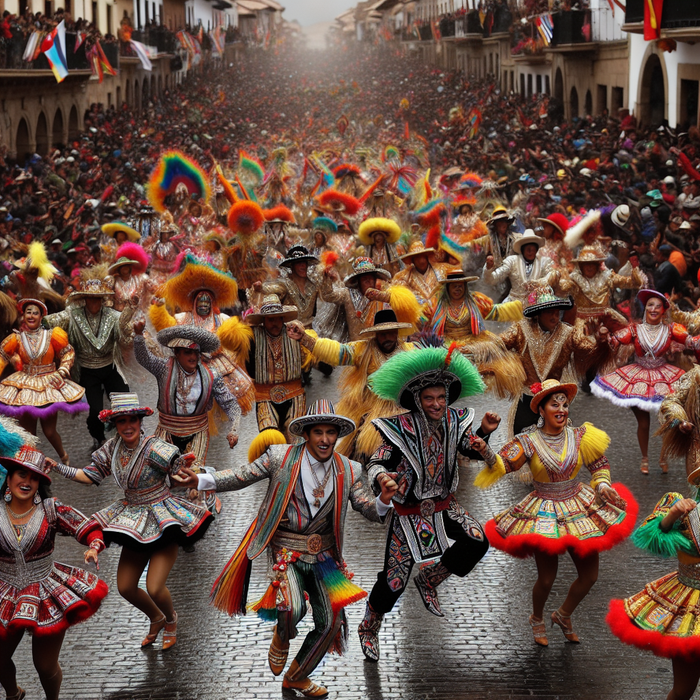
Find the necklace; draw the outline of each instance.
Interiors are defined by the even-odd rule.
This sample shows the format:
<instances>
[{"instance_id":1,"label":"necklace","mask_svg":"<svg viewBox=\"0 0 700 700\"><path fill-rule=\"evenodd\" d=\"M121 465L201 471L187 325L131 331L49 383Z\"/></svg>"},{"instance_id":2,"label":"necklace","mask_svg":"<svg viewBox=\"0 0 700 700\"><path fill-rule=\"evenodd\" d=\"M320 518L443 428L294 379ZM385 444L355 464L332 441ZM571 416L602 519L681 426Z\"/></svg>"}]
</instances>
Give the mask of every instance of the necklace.
<instances>
[{"instance_id":1,"label":"necklace","mask_svg":"<svg viewBox=\"0 0 700 700\"><path fill-rule=\"evenodd\" d=\"M268 347L270 348L270 352L272 356L273 364L275 370L279 370L284 367L283 356L283 348L282 335L274 337L268 334Z\"/></svg>"},{"instance_id":2,"label":"necklace","mask_svg":"<svg viewBox=\"0 0 700 700\"><path fill-rule=\"evenodd\" d=\"M325 489L329 479L332 469L328 468L322 483L317 476L313 464L310 469L316 487L312 489L312 494L315 499L313 503L315 508L320 508L320 499L324 497L325 493Z\"/></svg>"},{"instance_id":3,"label":"necklace","mask_svg":"<svg viewBox=\"0 0 700 700\"><path fill-rule=\"evenodd\" d=\"M566 430L564 430L556 435L548 434L541 430L541 435L546 444L552 449L560 453L564 443L566 439Z\"/></svg>"},{"instance_id":4,"label":"necklace","mask_svg":"<svg viewBox=\"0 0 700 700\"><path fill-rule=\"evenodd\" d=\"M36 508L35 504L27 511L25 513L19 514L15 513L10 507L7 503L6 508L9 512L14 518L19 519L26 517L28 514L33 512Z\"/></svg>"},{"instance_id":5,"label":"necklace","mask_svg":"<svg viewBox=\"0 0 700 700\"><path fill-rule=\"evenodd\" d=\"M183 414L187 412L188 398L196 379L196 370L189 374L184 371L182 367L178 366L178 373L177 386L176 401L178 408Z\"/></svg>"}]
</instances>

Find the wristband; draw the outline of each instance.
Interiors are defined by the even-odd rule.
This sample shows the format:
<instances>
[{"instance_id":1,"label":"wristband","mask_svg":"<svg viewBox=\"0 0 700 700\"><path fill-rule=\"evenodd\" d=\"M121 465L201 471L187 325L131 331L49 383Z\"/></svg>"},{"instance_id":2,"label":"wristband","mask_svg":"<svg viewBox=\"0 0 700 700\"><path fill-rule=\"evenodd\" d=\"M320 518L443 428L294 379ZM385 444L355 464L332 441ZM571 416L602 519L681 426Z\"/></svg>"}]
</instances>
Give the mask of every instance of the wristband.
<instances>
[{"instance_id":1,"label":"wristband","mask_svg":"<svg viewBox=\"0 0 700 700\"><path fill-rule=\"evenodd\" d=\"M74 480L77 475L78 469L64 464L58 461L52 470L57 472L66 478L70 480Z\"/></svg>"}]
</instances>

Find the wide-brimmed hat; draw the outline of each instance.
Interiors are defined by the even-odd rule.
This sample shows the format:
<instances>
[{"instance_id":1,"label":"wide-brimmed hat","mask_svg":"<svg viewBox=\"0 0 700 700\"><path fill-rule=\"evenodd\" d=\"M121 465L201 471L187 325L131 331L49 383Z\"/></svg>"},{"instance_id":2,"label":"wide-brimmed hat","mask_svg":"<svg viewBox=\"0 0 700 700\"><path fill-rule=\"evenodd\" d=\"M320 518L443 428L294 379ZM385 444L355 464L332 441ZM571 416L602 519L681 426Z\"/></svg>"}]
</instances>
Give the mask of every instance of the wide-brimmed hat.
<instances>
[{"instance_id":1,"label":"wide-brimmed hat","mask_svg":"<svg viewBox=\"0 0 700 700\"><path fill-rule=\"evenodd\" d=\"M515 219L507 211L505 207L497 206L493 211L490 219L486 222L488 227L498 221L506 220L509 225L513 223Z\"/></svg>"},{"instance_id":2,"label":"wide-brimmed hat","mask_svg":"<svg viewBox=\"0 0 700 700\"><path fill-rule=\"evenodd\" d=\"M363 221L358 230L358 238L361 243L366 246L373 244L373 237L376 232L380 232L384 234L386 241L390 244L397 242L401 236L401 227L394 221L384 217L372 217Z\"/></svg>"},{"instance_id":3,"label":"wide-brimmed hat","mask_svg":"<svg viewBox=\"0 0 700 700\"><path fill-rule=\"evenodd\" d=\"M533 412L537 414L540 404L550 396L556 393L564 393L570 403L577 394L578 388L576 384L572 383L562 383L555 379L546 379L544 382L531 385L530 389L533 394L533 397L530 403L530 407Z\"/></svg>"},{"instance_id":4,"label":"wide-brimmed hat","mask_svg":"<svg viewBox=\"0 0 700 700\"><path fill-rule=\"evenodd\" d=\"M42 301L32 298L23 298L17 302L17 306L21 314L23 314L27 306L33 305L38 307L41 311L42 317L48 314L48 310L46 306Z\"/></svg>"},{"instance_id":5,"label":"wide-brimmed hat","mask_svg":"<svg viewBox=\"0 0 700 700\"><path fill-rule=\"evenodd\" d=\"M630 217L630 209L628 205L624 204L616 207L611 215L611 220L613 224L623 229Z\"/></svg>"},{"instance_id":6,"label":"wide-brimmed hat","mask_svg":"<svg viewBox=\"0 0 700 700\"><path fill-rule=\"evenodd\" d=\"M360 335L367 335L385 331L393 330L412 329L414 328L413 324L406 322L399 322L395 313L392 309L382 309L375 314L373 326L366 328L360 331Z\"/></svg>"},{"instance_id":7,"label":"wide-brimmed hat","mask_svg":"<svg viewBox=\"0 0 700 700\"><path fill-rule=\"evenodd\" d=\"M333 220L328 217L323 216L319 216L314 218L312 224L313 231L315 232L319 231L325 234L332 233L336 233L338 230L338 225Z\"/></svg>"},{"instance_id":8,"label":"wide-brimmed hat","mask_svg":"<svg viewBox=\"0 0 700 700\"><path fill-rule=\"evenodd\" d=\"M287 257L279 263L279 267L286 267L291 269L292 265L297 262L304 261L308 263L313 263L318 264L319 260L316 256L312 255L308 249L302 245L295 245L290 248L287 253Z\"/></svg>"},{"instance_id":9,"label":"wide-brimmed hat","mask_svg":"<svg viewBox=\"0 0 700 700\"><path fill-rule=\"evenodd\" d=\"M283 322L291 321L298 317L298 311L297 307L289 305L282 305L277 294L271 294L265 296L258 310L249 314L245 318L246 322L252 325L260 325L265 317L282 317Z\"/></svg>"},{"instance_id":10,"label":"wide-brimmed hat","mask_svg":"<svg viewBox=\"0 0 700 700\"><path fill-rule=\"evenodd\" d=\"M401 260L407 260L415 256L427 254L435 253L435 248L431 247L425 248L422 242L418 241L411 244L408 252L403 255L399 256Z\"/></svg>"},{"instance_id":11,"label":"wide-brimmed hat","mask_svg":"<svg viewBox=\"0 0 700 700\"><path fill-rule=\"evenodd\" d=\"M108 269L108 273L111 274L116 271L121 267L127 265L138 265L138 261L133 260L125 256L122 256L115 261Z\"/></svg>"},{"instance_id":12,"label":"wide-brimmed hat","mask_svg":"<svg viewBox=\"0 0 700 700\"><path fill-rule=\"evenodd\" d=\"M668 299L660 292L650 289L643 289L638 292L637 298L644 308L651 297L652 298L656 298L662 301L665 310L667 310L670 306Z\"/></svg>"},{"instance_id":13,"label":"wide-brimmed hat","mask_svg":"<svg viewBox=\"0 0 700 700\"><path fill-rule=\"evenodd\" d=\"M573 301L571 297L567 298L556 297L551 286L534 282L527 285L529 292L523 310L523 315L528 318L532 318L543 311L554 309L565 310L573 308Z\"/></svg>"},{"instance_id":14,"label":"wide-brimmed hat","mask_svg":"<svg viewBox=\"0 0 700 700\"><path fill-rule=\"evenodd\" d=\"M139 242L141 238L141 234L132 227L121 221L115 221L102 225L101 228L102 232L114 239L119 231L124 232L129 240L135 242Z\"/></svg>"},{"instance_id":15,"label":"wide-brimmed hat","mask_svg":"<svg viewBox=\"0 0 700 700\"><path fill-rule=\"evenodd\" d=\"M353 420L346 417L336 414L334 406L331 401L324 399L320 399L315 402L307 410L306 414L291 421L289 425L289 432L293 435L298 436L302 436L305 429L315 425L326 424L330 424L339 428L339 437L343 437L348 435L355 430L356 426Z\"/></svg>"},{"instance_id":16,"label":"wide-brimmed hat","mask_svg":"<svg viewBox=\"0 0 700 700\"><path fill-rule=\"evenodd\" d=\"M606 254L599 245L594 243L590 245L586 245L582 247L577 257L573 259L573 262L580 263L599 263L604 261L608 258Z\"/></svg>"},{"instance_id":17,"label":"wide-brimmed hat","mask_svg":"<svg viewBox=\"0 0 700 700\"><path fill-rule=\"evenodd\" d=\"M529 244L536 244L540 248L545 245L545 239L535 234L532 229L526 229L522 235L516 238L513 244L513 249L516 254L520 254L521 252L522 246Z\"/></svg>"},{"instance_id":18,"label":"wide-brimmed hat","mask_svg":"<svg viewBox=\"0 0 700 700\"><path fill-rule=\"evenodd\" d=\"M184 348L196 350L202 353L212 353L220 347L220 342L217 335L202 328L192 325L177 325L162 330L156 334L157 339L160 344L171 349Z\"/></svg>"},{"instance_id":19,"label":"wide-brimmed hat","mask_svg":"<svg viewBox=\"0 0 700 700\"><path fill-rule=\"evenodd\" d=\"M294 224L296 221L293 213L289 208L284 205L280 205L263 211L264 216L266 223L271 223Z\"/></svg>"},{"instance_id":20,"label":"wide-brimmed hat","mask_svg":"<svg viewBox=\"0 0 700 700\"><path fill-rule=\"evenodd\" d=\"M444 279L439 281L440 284L445 285L452 283L457 283L461 282L466 283L477 281L480 279L478 276L468 276L462 271L464 270L456 269L451 271L446 275Z\"/></svg>"},{"instance_id":21,"label":"wide-brimmed hat","mask_svg":"<svg viewBox=\"0 0 700 700\"><path fill-rule=\"evenodd\" d=\"M71 293L68 298L72 300L83 299L87 297L105 297L114 295L114 291L107 286L104 280L96 278L92 278L81 282L79 289L76 291Z\"/></svg>"},{"instance_id":22,"label":"wide-brimmed hat","mask_svg":"<svg viewBox=\"0 0 700 700\"><path fill-rule=\"evenodd\" d=\"M556 212L545 218L537 218L537 221L543 224L547 223L556 229L560 233L562 237L565 235L569 225L567 218L562 214Z\"/></svg>"},{"instance_id":23,"label":"wide-brimmed hat","mask_svg":"<svg viewBox=\"0 0 700 700\"><path fill-rule=\"evenodd\" d=\"M131 392L112 392L110 395L111 408L100 411L99 416L99 420L105 423L114 422L118 417L129 416L145 417L153 414L153 409L140 405L138 394Z\"/></svg>"},{"instance_id":24,"label":"wide-brimmed hat","mask_svg":"<svg viewBox=\"0 0 700 700\"><path fill-rule=\"evenodd\" d=\"M27 469L33 472L39 476L46 482L50 484L51 480L49 475L50 469L46 462L46 458L43 453L28 445L22 446L14 457L0 457L0 465L6 469Z\"/></svg>"},{"instance_id":25,"label":"wide-brimmed hat","mask_svg":"<svg viewBox=\"0 0 700 700\"><path fill-rule=\"evenodd\" d=\"M173 306L178 306L183 309L189 308L199 292L206 290L211 293L218 308L226 308L234 305L238 299L238 287L236 281L230 273L224 272L207 261L198 257L192 253L187 253L180 260L178 270L167 281L163 287L161 295Z\"/></svg>"},{"instance_id":26,"label":"wide-brimmed hat","mask_svg":"<svg viewBox=\"0 0 700 700\"><path fill-rule=\"evenodd\" d=\"M371 258L365 257L357 257L353 262L353 272L349 275L345 277L344 282L345 286L349 288L357 288L359 281L359 277L366 274L374 274L386 280L391 280L391 273L384 269L375 265Z\"/></svg>"}]
</instances>

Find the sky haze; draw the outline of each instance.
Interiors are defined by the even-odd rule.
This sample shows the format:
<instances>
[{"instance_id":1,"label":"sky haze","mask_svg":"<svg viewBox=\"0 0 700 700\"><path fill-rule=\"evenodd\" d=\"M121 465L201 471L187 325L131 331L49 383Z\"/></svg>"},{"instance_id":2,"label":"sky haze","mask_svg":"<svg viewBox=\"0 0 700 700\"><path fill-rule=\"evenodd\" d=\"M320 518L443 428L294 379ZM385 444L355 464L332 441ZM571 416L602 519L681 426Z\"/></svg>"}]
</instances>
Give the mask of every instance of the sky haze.
<instances>
[{"instance_id":1,"label":"sky haze","mask_svg":"<svg viewBox=\"0 0 700 700\"><path fill-rule=\"evenodd\" d=\"M284 18L289 21L298 20L303 27L321 22L329 22L349 8L353 7L357 3L350 0L285 0L280 0L281 4L285 7Z\"/></svg>"}]
</instances>

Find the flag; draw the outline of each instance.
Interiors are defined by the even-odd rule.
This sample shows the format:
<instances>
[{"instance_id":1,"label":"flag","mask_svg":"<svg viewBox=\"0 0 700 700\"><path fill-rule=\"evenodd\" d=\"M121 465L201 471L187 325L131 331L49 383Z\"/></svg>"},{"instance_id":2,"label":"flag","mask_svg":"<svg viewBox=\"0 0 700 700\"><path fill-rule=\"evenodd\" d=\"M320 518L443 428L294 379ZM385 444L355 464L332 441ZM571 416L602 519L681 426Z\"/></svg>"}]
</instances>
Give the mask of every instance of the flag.
<instances>
[{"instance_id":1,"label":"flag","mask_svg":"<svg viewBox=\"0 0 700 700\"><path fill-rule=\"evenodd\" d=\"M78 31L76 34L76 39L75 43L74 52L76 52L85 39L86 37L86 33L84 32Z\"/></svg>"},{"instance_id":2,"label":"flag","mask_svg":"<svg viewBox=\"0 0 700 700\"><path fill-rule=\"evenodd\" d=\"M90 59L93 74L99 76L99 82L102 84L105 72L109 75L116 76L117 72L110 64L99 42L96 42L86 55Z\"/></svg>"},{"instance_id":3,"label":"flag","mask_svg":"<svg viewBox=\"0 0 700 700\"><path fill-rule=\"evenodd\" d=\"M660 34L663 8L663 0L644 0L644 39L648 41L660 38Z\"/></svg>"},{"instance_id":4,"label":"flag","mask_svg":"<svg viewBox=\"0 0 700 700\"><path fill-rule=\"evenodd\" d=\"M130 44L140 60L143 68L148 71L152 71L152 64L149 56L148 51L145 45L132 39L130 40Z\"/></svg>"},{"instance_id":5,"label":"flag","mask_svg":"<svg viewBox=\"0 0 700 700\"><path fill-rule=\"evenodd\" d=\"M550 15L543 15L535 18L535 23L545 46L549 46L551 42L553 33L553 23Z\"/></svg>"},{"instance_id":6,"label":"flag","mask_svg":"<svg viewBox=\"0 0 700 700\"><path fill-rule=\"evenodd\" d=\"M41 41L45 33L39 31L35 31L30 35L23 56L23 60L29 62L33 61L37 56L37 51L41 52Z\"/></svg>"},{"instance_id":7,"label":"flag","mask_svg":"<svg viewBox=\"0 0 700 700\"><path fill-rule=\"evenodd\" d=\"M44 53L58 83L62 82L68 75L65 45L65 25L63 19L59 25L50 32L43 40L41 46L41 51Z\"/></svg>"}]
</instances>

